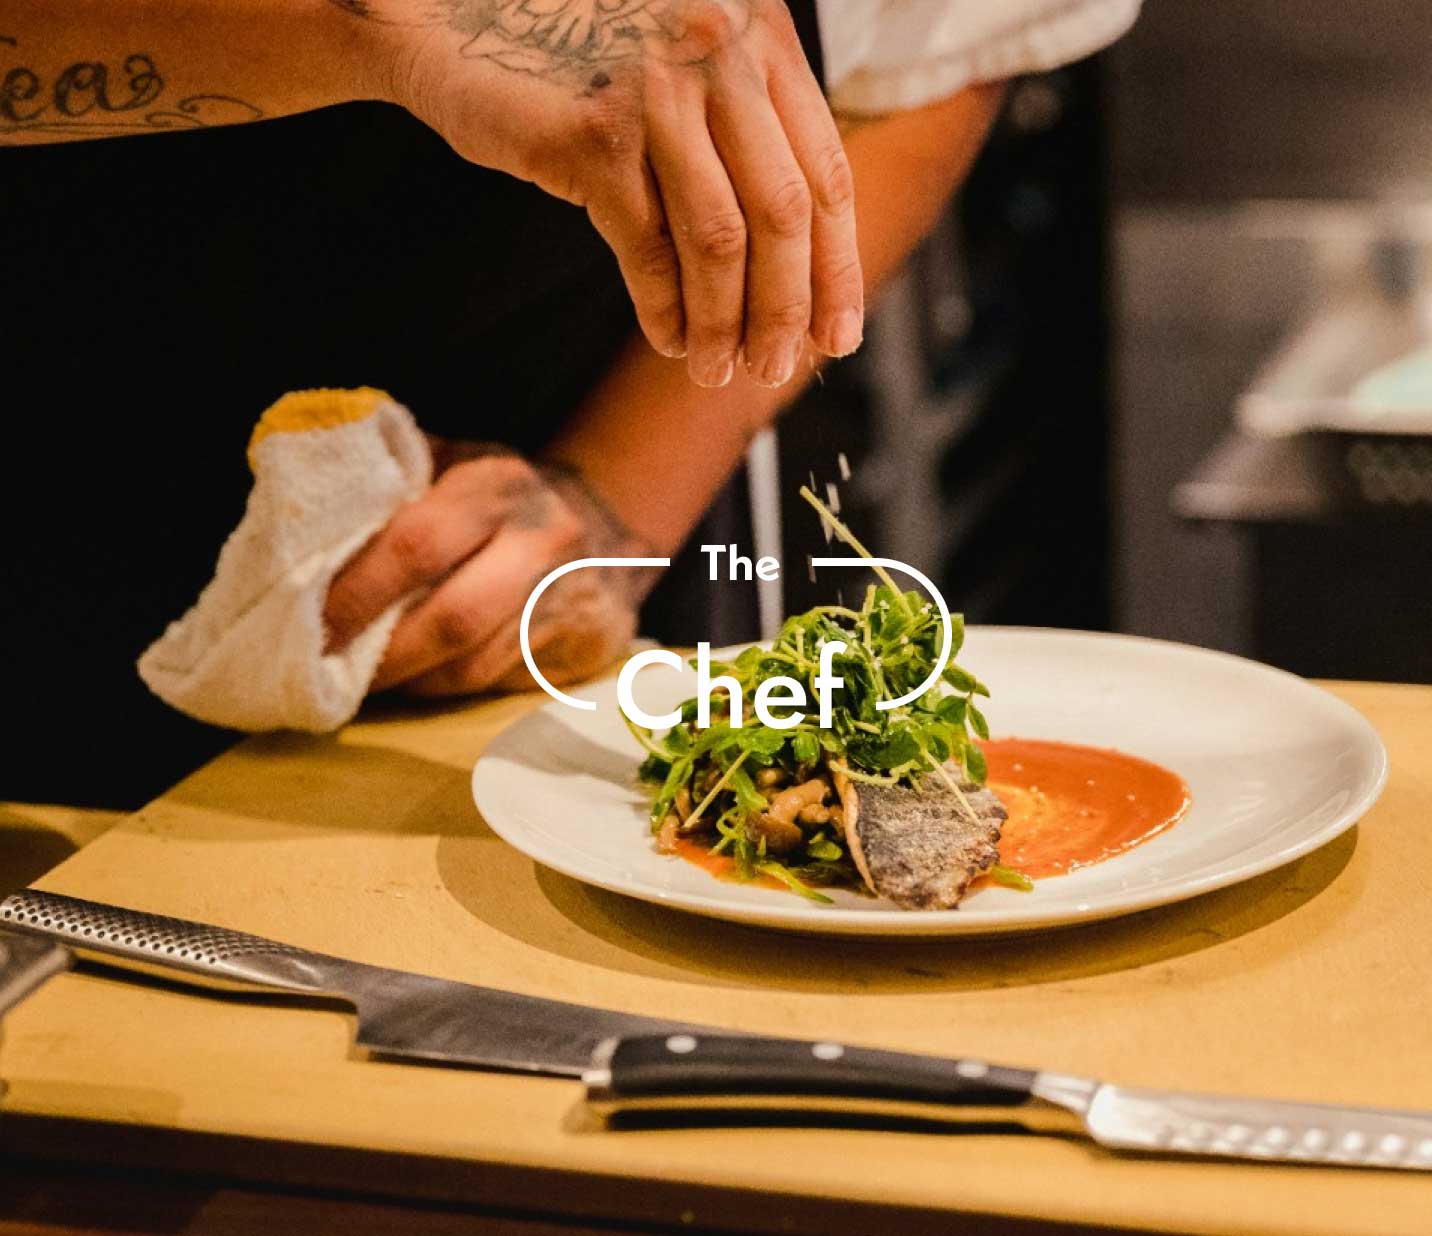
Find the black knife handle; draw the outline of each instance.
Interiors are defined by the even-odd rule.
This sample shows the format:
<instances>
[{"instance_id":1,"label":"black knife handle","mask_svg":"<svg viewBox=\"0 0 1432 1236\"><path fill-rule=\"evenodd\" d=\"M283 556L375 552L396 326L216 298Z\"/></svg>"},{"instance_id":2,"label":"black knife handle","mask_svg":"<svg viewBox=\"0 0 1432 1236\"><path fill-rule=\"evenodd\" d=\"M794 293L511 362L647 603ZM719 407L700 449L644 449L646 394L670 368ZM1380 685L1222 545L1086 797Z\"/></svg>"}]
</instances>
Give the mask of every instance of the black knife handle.
<instances>
[{"instance_id":1,"label":"black knife handle","mask_svg":"<svg viewBox=\"0 0 1432 1236\"><path fill-rule=\"evenodd\" d=\"M995 1119L1012 1119L1012 1111L1033 1102L1034 1072L977 1062L855 1047L837 1043L749 1037L678 1034L626 1038L603 1044L586 1079L588 1104L605 1115L627 1111L749 1108L781 1110L811 1108L878 1115L970 1118L973 1109L985 1109Z\"/></svg>"}]
</instances>

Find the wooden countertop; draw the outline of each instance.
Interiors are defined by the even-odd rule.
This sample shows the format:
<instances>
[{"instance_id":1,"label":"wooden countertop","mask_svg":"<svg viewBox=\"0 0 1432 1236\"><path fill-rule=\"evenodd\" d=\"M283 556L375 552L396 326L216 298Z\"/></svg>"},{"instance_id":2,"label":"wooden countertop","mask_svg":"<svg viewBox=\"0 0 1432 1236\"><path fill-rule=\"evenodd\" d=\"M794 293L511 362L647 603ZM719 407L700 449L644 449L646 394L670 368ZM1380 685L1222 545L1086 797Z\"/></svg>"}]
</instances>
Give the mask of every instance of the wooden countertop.
<instances>
[{"instance_id":1,"label":"wooden countertop","mask_svg":"<svg viewBox=\"0 0 1432 1236\"><path fill-rule=\"evenodd\" d=\"M537 702L527 697L443 711L373 716L331 739L259 738L244 743L75 854L39 884L55 891L211 922L374 963L574 1000L783 1034L823 1036L1049 1068L1137 1084L1432 1109L1432 897L1432 688L1334 684L1380 731L1392 755L1386 795L1353 833L1282 870L1182 905L1040 937L871 944L797 938L710 922L619 898L540 869L493 836L470 804L468 773L490 737ZM1420 1174L1146 1160L1113 1156L1081 1141L1009 1135L761 1128L606 1132L583 1120L575 1083L351 1060L348 1019L338 1012L211 999L89 972L58 977L8 1020L0 1068L11 1084L0 1120L0 1149L557 1212L618 1221L773 1231L869 1230L881 1215L908 1231L1013 1230L1029 1219L1175 1232L1426 1233L1432 1209L1432 1178Z\"/></svg>"}]
</instances>

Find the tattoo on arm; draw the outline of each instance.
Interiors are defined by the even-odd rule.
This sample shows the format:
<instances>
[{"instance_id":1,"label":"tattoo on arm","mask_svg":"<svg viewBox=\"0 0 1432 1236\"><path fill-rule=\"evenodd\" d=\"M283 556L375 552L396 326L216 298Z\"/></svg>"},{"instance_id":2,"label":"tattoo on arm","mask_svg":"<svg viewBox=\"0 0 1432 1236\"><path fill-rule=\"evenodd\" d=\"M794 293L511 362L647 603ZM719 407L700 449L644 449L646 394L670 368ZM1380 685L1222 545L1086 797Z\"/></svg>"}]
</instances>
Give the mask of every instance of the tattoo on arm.
<instances>
[{"instance_id":1,"label":"tattoo on arm","mask_svg":"<svg viewBox=\"0 0 1432 1236\"><path fill-rule=\"evenodd\" d=\"M99 61L75 61L51 77L23 64L6 68L0 79L0 142L8 135L29 132L60 134L83 132L94 136L179 128L199 128L261 119L264 111L249 103L221 94L190 94L168 103L163 97L168 86L149 53L133 52L115 64ZM0 41L18 50L19 41L2 35Z\"/></svg>"},{"instance_id":2,"label":"tattoo on arm","mask_svg":"<svg viewBox=\"0 0 1432 1236\"><path fill-rule=\"evenodd\" d=\"M553 490L582 519L587 531L588 542L584 556L615 556L642 557L659 556L655 548L631 530L594 487L579 468L563 460L548 460L539 465L539 470ZM639 605L661 576L661 568L645 567L641 568L605 568L600 574L612 594L625 598L633 607Z\"/></svg>"},{"instance_id":3,"label":"tattoo on arm","mask_svg":"<svg viewBox=\"0 0 1432 1236\"><path fill-rule=\"evenodd\" d=\"M589 89L598 90L611 84L611 71L622 63L648 56L692 67L708 61L717 51L743 37L751 24L753 0L433 0L432 17L420 24L443 24L462 37L461 56L549 80L580 81ZM365 19L389 21L383 0L329 0L350 14Z\"/></svg>"}]
</instances>

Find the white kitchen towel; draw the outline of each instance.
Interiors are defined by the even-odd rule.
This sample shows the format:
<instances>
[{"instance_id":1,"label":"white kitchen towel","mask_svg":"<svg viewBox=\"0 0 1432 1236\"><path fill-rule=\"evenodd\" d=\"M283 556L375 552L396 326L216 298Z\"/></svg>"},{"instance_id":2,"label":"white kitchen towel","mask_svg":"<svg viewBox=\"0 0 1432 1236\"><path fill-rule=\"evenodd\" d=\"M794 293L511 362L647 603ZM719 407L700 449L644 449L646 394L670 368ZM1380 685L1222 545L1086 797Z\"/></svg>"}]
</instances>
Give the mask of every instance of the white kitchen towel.
<instances>
[{"instance_id":1,"label":"white kitchen towel","mask_svg":"<svg viewBox=\"0 0 1432 1236\"><path fill-rule=\"evenodd\" d=\"M326 733L349 721L361 704L406 601L392 606L339 653L325 655L322 613L329 585L341 567L405 503L421 495L432 483L432 451L408 410L381 391L366 389L293 391L265 411L252 436L248 455L255 479L243 519L221 549L215 575L191 609L142 655L137 666L146 685L170 705L202 721L250 732L283 728Z\"/></svg>"}]
</instances>

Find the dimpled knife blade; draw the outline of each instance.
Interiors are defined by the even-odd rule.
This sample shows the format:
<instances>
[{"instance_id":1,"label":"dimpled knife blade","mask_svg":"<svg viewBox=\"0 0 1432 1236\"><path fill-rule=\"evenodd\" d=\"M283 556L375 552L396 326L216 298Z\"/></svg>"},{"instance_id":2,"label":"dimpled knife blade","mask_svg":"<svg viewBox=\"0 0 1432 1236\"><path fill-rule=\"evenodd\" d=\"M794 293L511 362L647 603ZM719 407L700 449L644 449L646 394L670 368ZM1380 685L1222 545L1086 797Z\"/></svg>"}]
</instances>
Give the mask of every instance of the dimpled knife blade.
<instances>
[{"instance_id":1,"label":"dimpled knife blade","mask_svg":"<svg viewBox=\"0 0 1432 1236\"><path fill-rule=\"evenodd\" d=\"M1087 1130L1097 1142L1111 1148L1166 1154L1229 1157L1255 1160L1432 1171L1432 1113L1324 1105L1140 1089L1104 1084L1095 1088L1083 1113Z\"/></svg>"}]
</instances>

